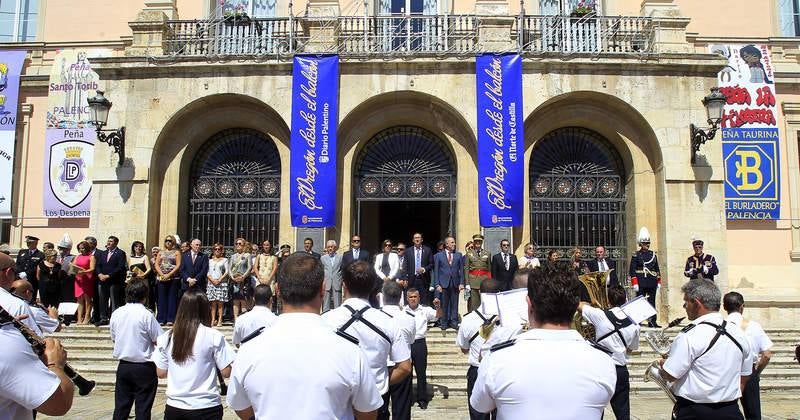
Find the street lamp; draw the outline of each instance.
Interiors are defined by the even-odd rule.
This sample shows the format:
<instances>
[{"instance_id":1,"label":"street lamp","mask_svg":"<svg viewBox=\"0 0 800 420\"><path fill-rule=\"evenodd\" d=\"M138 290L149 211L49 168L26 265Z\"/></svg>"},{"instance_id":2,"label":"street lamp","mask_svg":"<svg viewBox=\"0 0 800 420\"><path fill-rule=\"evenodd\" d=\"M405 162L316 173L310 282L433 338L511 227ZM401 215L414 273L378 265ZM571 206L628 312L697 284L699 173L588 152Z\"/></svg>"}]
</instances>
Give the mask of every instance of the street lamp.
<instances>
[{"instance_id":1,"label":"street lamp","mask_svg":"<svg viewBox=\"0 0 800 420\"><path fill-rule=\"evenodd\" d=\"M125 126L118 129L112 129L104 130L103 128L107 123L108 115L112 104L108 99L103 96L104 91L96 90L96 96L87 99L88 105L90 109L90 123L96 127L98 141L106 143L114 148L114 152L119 155L118 166L122 166L125 159Z\"/></svg>"},{"instance_id":2,"label":"street lamp","mask_svg":"<svg viewBox=\"0 0 800 420\"><path fill-rule=\"evenodd\" d=\"M723 114L724 109L727 99L725 95L720 92L718 87L710 88L711 92L708 96L703 98L702 102L706 109L707 115L707 123L711 126L705 130L698 127L690 123L691 148L691 162L693 165L696 161L696 155L699 150L701 145L714 138Z\"/></svg>"}]
</instances>

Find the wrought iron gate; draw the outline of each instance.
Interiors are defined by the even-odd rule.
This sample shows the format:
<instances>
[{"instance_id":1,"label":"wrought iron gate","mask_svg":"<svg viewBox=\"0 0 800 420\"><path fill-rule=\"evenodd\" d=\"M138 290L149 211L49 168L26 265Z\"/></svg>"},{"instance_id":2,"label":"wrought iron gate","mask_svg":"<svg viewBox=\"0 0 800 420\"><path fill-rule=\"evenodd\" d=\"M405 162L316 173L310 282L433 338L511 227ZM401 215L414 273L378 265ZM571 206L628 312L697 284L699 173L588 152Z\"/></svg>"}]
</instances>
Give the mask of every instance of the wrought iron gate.
<instances>
[{"instance_id":1,"label":"wrought iron gate","mask_svg":"<svg viewBox=\"0 0 800 420\"><path fill-rule=\"evenodd\" d=\"M365 146L358 161L356 183L357 219L356 228L360 232L361 206L362 201L447 201L451 205L447 231L454 232L454 217L456 192L455 187L455 166L450 151L446 149L445 143L434 134L422 128L411 126L397 126L379 132Z\"/></svg>"},{"instance_id":2,"label":"wrought iron gate","mask_svg":"<svg viewBox=\"0 0 800 420\"><path fill-rule=\"evenodd\" d=\"M532 242L537 245L537 256L542 260L550 250L558 251L563 259L570 257L573 246L580 248L585 259L593 258L595 246L603 245L611 258L616 260L620 278L624 277L627 253L625 239L625 210L624 171L621 159L615 149L599 134L583 128L563 128L550 133L540 140L532 152L530 173L531 227Z\"/></svg>"},{"instance_id":3,"label":"wrought iron gate","mask_svg":"<svg viewBox=\"0 0 800 420\"><path fill-rule=\"evenodd\" d=\"M228 249L232 248L237 237L242 237L254 243L270 240L274 247L278 239L280 194L280 160L276 146L270 138L257 131L249 129L227 129L211 137L202 147L192 165L190 195L190 230L192 236L200 239L206 249L216 242L220 242Z\"/></svg>"}]
</instances>

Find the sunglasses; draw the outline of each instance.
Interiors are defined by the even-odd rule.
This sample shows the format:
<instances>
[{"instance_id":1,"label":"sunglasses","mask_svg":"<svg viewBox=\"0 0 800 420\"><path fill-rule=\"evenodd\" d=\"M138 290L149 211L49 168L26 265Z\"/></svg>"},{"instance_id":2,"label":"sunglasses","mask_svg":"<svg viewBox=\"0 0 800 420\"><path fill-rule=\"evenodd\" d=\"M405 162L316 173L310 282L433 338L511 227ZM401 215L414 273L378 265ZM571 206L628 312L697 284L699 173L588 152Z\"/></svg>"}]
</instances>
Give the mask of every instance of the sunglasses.
<instances>
[{"instance_id":1,"label":"sunglasses","mask_svg":"<svg viewBox=\"0 0 800 420\"><path fill-rule=\"evenodd\" d=\"M175 241L171 239L165 239L164 242L167 243L167 242L172 243Z\"/></svg>"},{"instance_id":2,"label":"sunglasses","mask_svg":"<svg viewBox=\"0 0 800 420\"><path fill-rule=\"evenodd\" d=\"M406 248L398 248L398 251L405 251Z\"/></svg>"},{"instance_id":3,"label":"sunglasses","mask_svg":"<svg viewBox=\"0 0 800 420\"><path fill-rule=\"evenodd\" d=\"M361 240L359 239L355 239L350 241L355 243L357 242L361 242Z\"/></svg>"}]
</instances>

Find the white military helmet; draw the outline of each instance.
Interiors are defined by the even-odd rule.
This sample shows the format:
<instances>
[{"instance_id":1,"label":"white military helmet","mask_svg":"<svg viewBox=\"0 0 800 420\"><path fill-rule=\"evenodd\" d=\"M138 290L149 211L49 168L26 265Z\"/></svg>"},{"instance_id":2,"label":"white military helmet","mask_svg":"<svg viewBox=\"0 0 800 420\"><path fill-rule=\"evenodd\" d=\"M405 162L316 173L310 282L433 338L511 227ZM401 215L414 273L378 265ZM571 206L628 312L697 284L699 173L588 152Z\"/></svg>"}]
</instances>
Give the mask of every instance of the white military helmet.
<instances>
[{"instance_id":1,"label":"white military helmet","mask_svg":"<svg viewBox=\"0 0 800 420\"><path fill-rule=\"evenodd\" d=\"M649 243L651 240L649 230L645 227L641 227L638 237L638 243Z\"/></svg>"},{"instance_id":2,"label":"white military helmet","mask_svg":"<svg viewBox=\"0 0 800 420\"><path fill-rule=\"evenodd\" d=\"M68 233L65 233L60 241L57 245L58 248L71 249L73 245L73 241Z\"/></svg>"}]
</instances>

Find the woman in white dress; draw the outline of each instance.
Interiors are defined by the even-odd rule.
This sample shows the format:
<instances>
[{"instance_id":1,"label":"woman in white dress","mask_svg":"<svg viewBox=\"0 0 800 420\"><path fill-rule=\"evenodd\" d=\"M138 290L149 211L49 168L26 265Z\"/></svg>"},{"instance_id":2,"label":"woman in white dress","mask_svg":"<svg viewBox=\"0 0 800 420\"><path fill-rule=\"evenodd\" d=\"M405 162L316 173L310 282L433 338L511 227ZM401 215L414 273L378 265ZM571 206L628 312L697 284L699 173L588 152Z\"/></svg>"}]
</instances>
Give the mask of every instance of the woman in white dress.
<instances>
[{"instance_id":1,"label":"woman in white dress","mask_svg":"<svg viewBox=\"0 0 800 420\"><path fill-rule=\"evenodd\" d=\"M535 246L531 243L527 243L524 248L524 254L519 259L519 269L525 268L532 269L540 266L540 261L535 255Z\"/></svg>"},{"instance_id":2,"label":"woman in white dress","mask_svg":"<svg viewBox=\"0 0 800 420\"><path fill-rule=\"evenodd\" d=\"M222 326L223 310L225 303L229 301L229 286L228 259L224 257L224 246L220 243L215 243L212 248L212 257L209 262L207 289L206 293L211 306L211 325Z\"/></svg>"}]
</instances>

